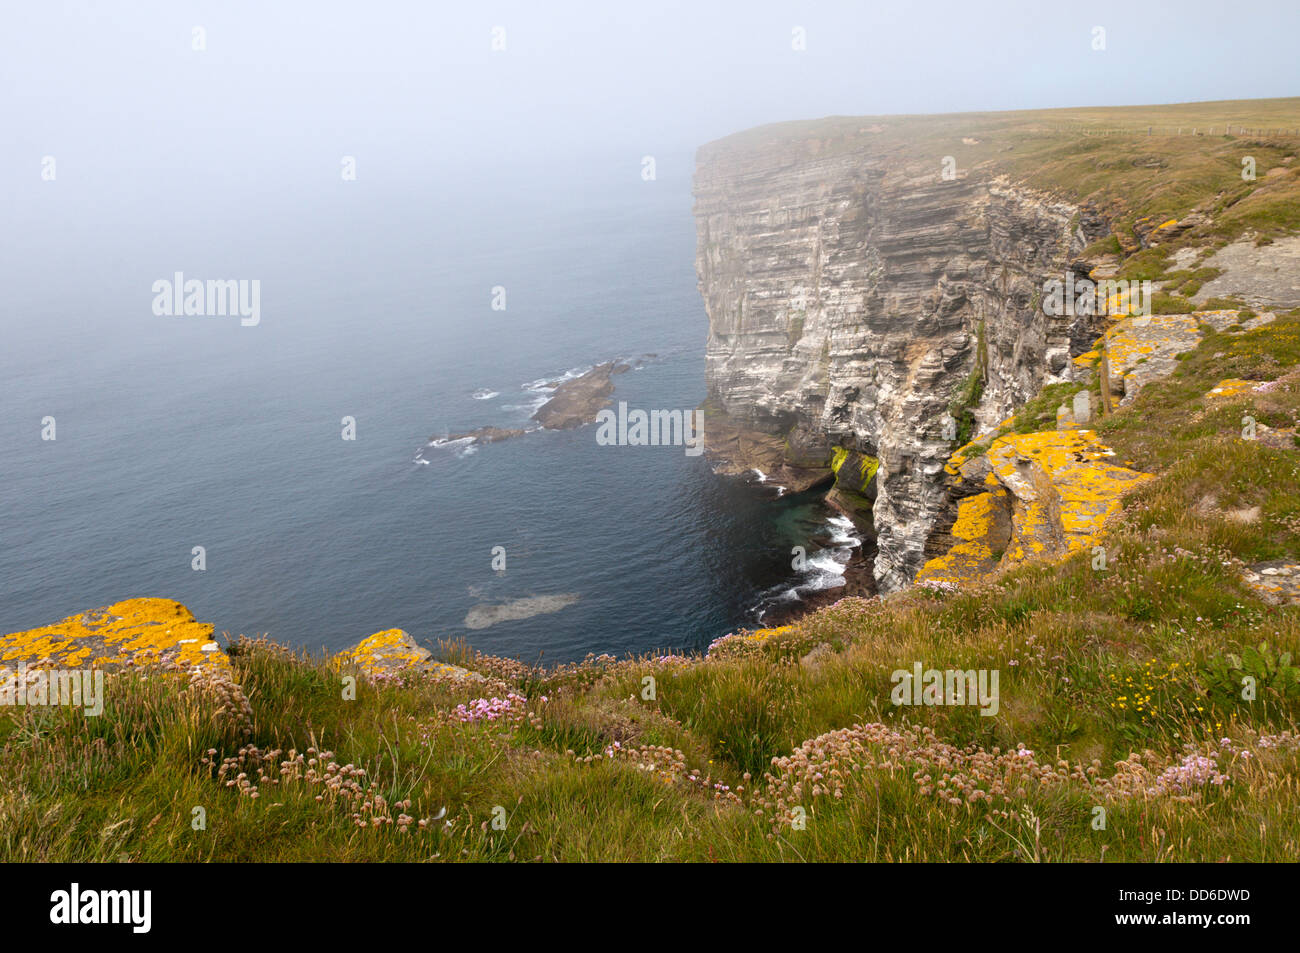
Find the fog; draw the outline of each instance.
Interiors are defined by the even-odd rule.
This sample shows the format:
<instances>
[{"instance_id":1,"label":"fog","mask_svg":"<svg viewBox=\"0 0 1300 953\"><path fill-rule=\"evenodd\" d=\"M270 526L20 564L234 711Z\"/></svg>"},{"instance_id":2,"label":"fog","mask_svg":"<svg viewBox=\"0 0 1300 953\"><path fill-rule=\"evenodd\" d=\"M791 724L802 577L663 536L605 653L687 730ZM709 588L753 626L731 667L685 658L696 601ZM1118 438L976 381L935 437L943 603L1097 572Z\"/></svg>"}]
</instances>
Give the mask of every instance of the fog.
<instances>
[{"instance_id":1,"label":"fog","mask_svg":"<svg viewBox=\"0 0 1300 953\"><path fill-rule=\"evenodd\" d=\"M250 193L300 188L338 176L340 156L356 156L359 176L375 182L434 179L461 169L526 168L596 156L635 164L644 154L687 159L700 143L759 123L836 114L909 113L1264 97L1295 94L1294 38L1300 34L1300 7L1286 0L1243 8L1216 2L1051 4L1037 2L896 4L852 2L455 3L229 2L56 3L45 0L5 0L0 31L0 94L3 104L2 171L11 188L36 188L41 157L56 156L61 180L81 178L117 192L169 180L216 188L237 183ZM1106 28L1106 50L1091 49L1093 27ZM805 49L795 50L794 29L802 28ZM196 28L202 31L203 50L194 49Z\"/></svg>"},{"instance_id":2,"label":"fog","mask_svg":"<svg viewBox=\"0 0 1300 953\"><path fill-rule=\"evenodd\" d=\"M640 180L645 156L655 157L658 187L676 195L687 217L694 151L704 142L757 124L830 115L958 111L1278 96L1296 93L1293 38L1300 34L1300 8L1291 2L1254 5L1248 13L1217 3L1091 5L926 3L918 4L727 2L453 4L449 3L233 2L58 3L5 0L0 17L0 260L6 284L7 361L31 362L36 346L70 344L91 328L104 340L129 338L137 327L102 316L95 302L118 301L132 314L154 279L186 268L255 276L261 261L301 242L337 234L337 262L320 257L321 270L361 265L341 244L359 229L384 236L436 230L443 245L456 245L470 228L488 253L501 239L486 220L516 206L567 203L594 184ZM1106 50L1092 49L1096 27L1106 30ZM153 334L144 311L138 328Z\"/></svg>"}]
</instances>

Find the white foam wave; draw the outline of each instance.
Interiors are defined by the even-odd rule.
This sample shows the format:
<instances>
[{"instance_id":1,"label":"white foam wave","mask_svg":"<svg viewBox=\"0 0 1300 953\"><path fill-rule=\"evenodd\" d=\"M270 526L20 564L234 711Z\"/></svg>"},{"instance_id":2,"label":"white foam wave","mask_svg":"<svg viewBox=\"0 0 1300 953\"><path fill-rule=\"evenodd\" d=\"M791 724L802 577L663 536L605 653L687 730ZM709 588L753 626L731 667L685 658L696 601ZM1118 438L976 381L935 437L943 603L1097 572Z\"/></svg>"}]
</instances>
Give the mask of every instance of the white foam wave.
<instances>
[{"instance_id":1,"label":"white foam wave","mask_svg":"<svg viewBox=\"0 0 1300 953\"><path fill-rule=\"evenodd\" d=\"M550 391L539 395L538 397L526 404L503 405L502 409L508 411L526 411L530 416L538 410L546 403L550 400Z\"/></svg>"},{"instance_id":2,"label":"white foam wave","mask_svg":"<svg viewBox=\"0 0 1300 953\"><path fill-rule=\"evenodd\" d=\"M552 393L560 384L581 376L593 370L594 365L587 365L570 369L558 378L543 378L522 384L520 388L527 391Z\"/></svg>"},{"instance_id":3,"label":"white foam wave","mask_svg":"<svg viewBox=\"0 0 1300 953\"><path fill-rule=\"evenodd\" d=\"M471 436L456 439L440 438L429 441L427 446L433 448L458 447L468 446L474 442L475 437Z\"/></svg>"},{"instance_id":4,"label":"white foam wave","mask_svg":"<svg viewBox=\"0 0 1300 953\"><path fill-rule=\"evenodd\" d=\"M862 540L856 534L856 526L846 517L840 515L827 519L831 529L830 541L837 546L857 547L862 545Z\"/></svg>"},{"instance_id":5,"label":"white foam wave","mask_svg":"<svg viewBox=\"0 0 1300 953\"><path fill-rule=\"evenodd\" d=\"M824 573L817 576L805 583L800 587L802 590L812 592L841 587L847 584L843 576L830 573Z\"/></svg>"},{"instance_id":6,"label":"white foam wave","mask_svg":"<svg viewBox=\"0 0 1300 953\"><path fill-rule=\"evenodd\" d=\"M842 550L824 550L807 559L808 569L815 574L826 573L841 576L846 572L848 560L846 553L843 558L839 557Z\"/></svg>"},{"instance_id":7,"label":"white foam wave","mask_svg":"<svg viewBox=\"0 0 1300 953\"><path fill-rule=\"evenodd\" d=\"M852 521L843 515L836 515L828 518L827 523L831 530L830 545L808 558L805 567L797 581L770 591L765 602L769 605L802 601L804 596L820 591L841 587L847 584L845 574L854 549L861 546L862 542ZM759 620L766 612L765 608L756 615ZM778 495L784 491L784 487L778 487Z\"/></svg>"}]
</instances>

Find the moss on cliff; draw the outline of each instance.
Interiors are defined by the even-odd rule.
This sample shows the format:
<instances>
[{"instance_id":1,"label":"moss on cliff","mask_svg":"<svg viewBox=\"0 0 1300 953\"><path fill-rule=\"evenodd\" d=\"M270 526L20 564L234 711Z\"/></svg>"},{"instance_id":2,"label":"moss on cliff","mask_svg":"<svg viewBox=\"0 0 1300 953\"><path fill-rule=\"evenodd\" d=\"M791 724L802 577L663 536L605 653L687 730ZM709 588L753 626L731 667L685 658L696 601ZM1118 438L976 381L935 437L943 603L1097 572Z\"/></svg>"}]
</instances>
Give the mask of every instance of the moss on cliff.
<instances>
[{"instance_id":1,"label":"moss on cliff","mask_svg":"<svg viewBox=\"0 0 1300 953\"><path fill-rule=\"evenodd\" d=\"M956 440L959 445L965 445L969 440L974 428L974 412L983 394L988 372L988 350L985 321L981 320L977 325L974 365L949 406L949 414L957 422Z\"/></svg>"}]
</instances>

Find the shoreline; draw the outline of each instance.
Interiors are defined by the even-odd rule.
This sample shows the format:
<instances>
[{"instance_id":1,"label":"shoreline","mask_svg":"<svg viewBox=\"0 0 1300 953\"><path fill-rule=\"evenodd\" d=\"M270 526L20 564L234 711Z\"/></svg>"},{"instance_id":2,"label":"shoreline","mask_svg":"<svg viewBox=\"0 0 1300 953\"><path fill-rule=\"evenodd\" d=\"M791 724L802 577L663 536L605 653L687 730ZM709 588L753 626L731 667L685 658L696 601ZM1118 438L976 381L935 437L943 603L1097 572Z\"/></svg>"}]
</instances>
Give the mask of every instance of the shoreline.
<instances>
[{"instance_id":1,"label":"shoreline","mask_svg":"<svg viewBox=\"0 0 1300 953\"><path fill-rule=\"evenodd\" d=\"M781 594L774 597L768 596L756 608L762 615L753 622L759 628L772 628L791 624L805 616L849 596L870 597L879 594L873 572L876 549L873 533L862 528L851 514L830 499L828 490L817 500L831 514L827 520L829 534L825 531L812 535L802 543L809 552L807 558L810 563L820 557L836 558L834 554L849 550L840 575L842 584L809 590L811 581L806 571L798 572L780 584ZM779 493L770 502L782 499L783 495ZM797 593L797 598L786 597L790 593ZM763 486L765 481L749 484Z\"/></svg>"}]
</instances>

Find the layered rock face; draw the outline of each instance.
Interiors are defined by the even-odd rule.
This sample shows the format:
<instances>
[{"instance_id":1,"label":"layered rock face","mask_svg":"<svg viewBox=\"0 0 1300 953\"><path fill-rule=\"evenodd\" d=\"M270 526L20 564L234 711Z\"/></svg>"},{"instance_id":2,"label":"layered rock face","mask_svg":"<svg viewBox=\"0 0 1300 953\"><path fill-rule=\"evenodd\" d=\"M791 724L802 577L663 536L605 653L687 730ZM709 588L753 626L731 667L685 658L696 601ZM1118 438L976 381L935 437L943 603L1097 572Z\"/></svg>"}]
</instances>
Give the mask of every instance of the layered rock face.
<instances>
[{"instance_id":1,"label":"layered rock face","mask_svg":"<svg viewBox=\"0 0 1300 953\"><path fill-rule=\"evenodd\" d=\"M907 586L926 559L926 543L946 502L943 466L955 446L949 408L979 363L982 325L986 379L972 410L976 426L987 429L1053 379L1068 379L1073 372L1071 356L1087 349L1097 330L1091 318L1049 317L1038 307L1043 283L1062 274L1086 244L1109 229L1096 217L999 179L959 171L951 181L941 177L941 156L922 158L876 142L871 127L837 139L741 134L700 149L695 180L699 284L708 315L706 441L722 473L760 468L795 486L807 487L863 467L830 469L839 448L879 462L872 487L852 487L860 497L875 497L872 515L878 548L874 574L882 592Z\"/></svg>"}]
</instances>

